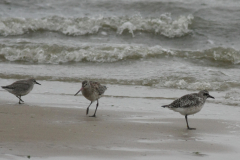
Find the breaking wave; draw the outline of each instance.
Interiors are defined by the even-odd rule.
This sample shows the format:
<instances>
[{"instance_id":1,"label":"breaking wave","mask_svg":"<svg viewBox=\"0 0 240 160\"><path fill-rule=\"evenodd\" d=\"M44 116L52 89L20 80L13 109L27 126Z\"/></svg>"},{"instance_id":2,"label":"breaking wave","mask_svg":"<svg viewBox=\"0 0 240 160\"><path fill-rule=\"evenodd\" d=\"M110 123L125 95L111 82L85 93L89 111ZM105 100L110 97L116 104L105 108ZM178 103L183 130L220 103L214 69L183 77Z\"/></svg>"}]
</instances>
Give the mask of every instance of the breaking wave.
<instances>
[{"instance_id":1,"label":"breaking wave","mask_svg":"<svg viewBox=\"0 0 240 160\"><path fill-rule=\"evenodd\" d=\"M232 90L231 90L225 94L224 99L222 102L223 104L236 106L240 106L240 92L238 90L234 89Z\"/></svg>"},{"instance_id":2,"label":"breaking wave","mask_svg":"<svg viewBox=\"0 0 240 160\"><path fill-rule=\"evenodd\" d=\"M0 60L11 61L19 61L37 63L44 63L55 64L73 62L80 62L84 61L95 62L113 62L130 59L137 59L145 57L149 57L153 56L171 54L170 51L166 50L159 46L155 47L148 48L141 46L117 45L113 46L107 45L94 45L96 46L83 45L79 47L73 47L54 45L46 45L48 44L40 45L34 45L23 45L11 47L3 45L0 49Z\"/></svg>"},{"instance_id":3,"label":"breaking wave","mask_svg":"<svg viewBox=\"0 0 240 160\"><path fill-rule=\"evenodd\" d=\"M171 38L176 37L180 37L190 33L189 25L192 23L193 17L192 15L185 16L181 16L177 19L172 19L171 14L167 13L162 15L158 18L144 18L139 14L129 17L130 16L118 17L105 17L101 16L95 17L66 18L66 17L53 16L36 19L28 18L0 18L0 35L6 36L13 35L20 35L25 34L29 32L44 31L50 31L59 32L66 35L77 36L81 35L94 34L98 33L99 30L105 28L115 30L117 34L122 34L125 30L132 34L133 38L135 31L149 32L162 35Z\"/></svg>"},{"instance_id":4,"label":"breaking wave","mask_svg":"<svg viewBox=\"0 0 240 160\"><path fill-rule=\"evenodd\" d=\"M144 58L156 58L173 57L177 57L186 59L205 59L217 62L222 62L232 64L240 64L240 51L236 50L232 48L225 48L219 47L201 51L185 51L166 49L160 46L149 47L141 45L126 45L122 44L117 45L101 44L90 45L86 44L82 44L78 46L68 46L53 44L54 45L46 44L22 44L11 46L3 44L0 44L0 61L23 62L37 63L44 64L56 64L74 62L100 62L105 63L121 61L128 60L138 60Z\"/></svg>"}]
</instances>

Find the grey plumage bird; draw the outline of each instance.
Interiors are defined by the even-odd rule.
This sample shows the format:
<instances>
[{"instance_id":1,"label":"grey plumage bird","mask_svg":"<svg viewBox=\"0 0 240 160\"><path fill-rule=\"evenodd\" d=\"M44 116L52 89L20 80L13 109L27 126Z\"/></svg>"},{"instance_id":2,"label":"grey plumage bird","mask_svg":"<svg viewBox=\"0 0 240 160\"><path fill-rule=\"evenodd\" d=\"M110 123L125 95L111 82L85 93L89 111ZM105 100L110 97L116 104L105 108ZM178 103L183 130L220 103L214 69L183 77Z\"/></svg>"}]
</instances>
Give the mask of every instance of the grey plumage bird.
<instances>
[{"instance_id":1,"label":"grey plumage bird","mask_svg":"<svg viewBox=\"0 0 240 160\"><path fill-rule=\"evenodd\" d=\"M187 124L187 128L190 130L194 130L197 128L190 128L188 124L188 121L187 116L190 115L194 114L200 111L202 108L207 98L213 98L213 99L215 98L211 96L208 91L204 90L203 90L198 93L194 93L185 95L178 99L172 102L171 104L162 106L163 107L165 108L166 107L174 111L178 112L186 117L185 118Z\"/></svg>"},{"instance_id":2,"label":"grey plumage bird","mask_svg":"<svg viewBox=\"0 0 240 160\"><path fill-rule=\"evenodd\" d=\"M19 100L19 104L21 104L21 102L25 102L21 99L21 96L24 96L28 94L33 88L34 84L42 85L39 83L34 79L28 79L26 80L20 80L15 82L10 85L6 86L2 86L2 88L15 95Z\"/></svg>"},{"instance_id":3,"label":"grey plumage bird","mask_svg":"<svg viewBox=\"0 0 240 160\"><path fill-rule=\"evenodd\" d=\"M86 99L87 99L91 101L90 105L88 106L86 111L86 115L88 115L89 109L89 108L93 102L97 100L97 103L95 111L93 115L89 117L96 117L96 112L99 104L98 99L102 97L107 88L108 87L104 86L97 82L89 81L83 81L82 84L82 88L73 96L76 96L81 90L83 95Z\"/></svg>"}]
</instances>

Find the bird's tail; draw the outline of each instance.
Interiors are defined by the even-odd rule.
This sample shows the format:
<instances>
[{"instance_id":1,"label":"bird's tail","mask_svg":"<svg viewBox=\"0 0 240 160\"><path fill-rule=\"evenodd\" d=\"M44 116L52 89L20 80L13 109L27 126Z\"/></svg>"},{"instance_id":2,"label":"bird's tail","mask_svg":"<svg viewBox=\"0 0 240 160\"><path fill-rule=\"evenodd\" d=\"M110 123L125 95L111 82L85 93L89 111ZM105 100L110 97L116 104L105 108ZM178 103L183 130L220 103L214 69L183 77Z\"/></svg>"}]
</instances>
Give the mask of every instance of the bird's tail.
<instances>
[{"instance_id":1,"label":"bird's tail","mask_svg":"<svg viewBox=\"0 0 240 160\"><path fill-rule=\"evenodd\" d=\"M169 105L162 105L164 106L160 106L164 108L167 107L168 109Z\"/></svg>"},{"instance_id":2,"label":"bird's tail","mask_svg":"<svg viewBox=\"0 0 240 160\"><path fill-rule=\"evenodd\" d=\"M1 86L2 88L8 91L12 90L14 88L7 86Z\"/></svg>"}]
</instances>

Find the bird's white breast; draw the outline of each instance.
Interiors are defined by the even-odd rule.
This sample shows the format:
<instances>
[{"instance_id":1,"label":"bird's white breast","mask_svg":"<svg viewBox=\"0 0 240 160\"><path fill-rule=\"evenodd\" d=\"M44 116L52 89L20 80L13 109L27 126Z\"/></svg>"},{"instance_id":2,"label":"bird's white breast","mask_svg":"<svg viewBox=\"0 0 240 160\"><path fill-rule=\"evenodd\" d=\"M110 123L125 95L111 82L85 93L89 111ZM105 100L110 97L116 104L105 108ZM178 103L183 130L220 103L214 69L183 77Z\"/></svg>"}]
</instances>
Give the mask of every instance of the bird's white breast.
<instances>
[{"instance_id":1,"label":"bird's white breast","mask_svg":"<svg viewBox=\"0 0 240 160\"><path fill-rule=\"evenodd\" d=\"M198 112L202 109L203 105L202 103L201 105L185 108L169 108L176 112L178 112L183 115L190 115L194 114Z\"/></svg>"}]
</instances>

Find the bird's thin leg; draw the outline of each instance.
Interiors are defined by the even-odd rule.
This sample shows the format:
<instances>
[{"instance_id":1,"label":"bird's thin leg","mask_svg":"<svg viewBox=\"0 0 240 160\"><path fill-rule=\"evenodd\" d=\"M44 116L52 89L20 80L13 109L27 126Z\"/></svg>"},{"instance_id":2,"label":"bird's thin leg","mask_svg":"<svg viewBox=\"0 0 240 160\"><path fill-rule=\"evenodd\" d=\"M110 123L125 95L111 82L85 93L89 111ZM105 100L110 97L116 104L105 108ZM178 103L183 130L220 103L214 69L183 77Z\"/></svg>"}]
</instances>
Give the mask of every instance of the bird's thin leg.
<instances>
[{"instance_id":1,"label":"bird's thin leg","mask_svg":"<svg viewBox=\"0 0 240 160\"><path fill-rule=\"evenodd\" d=\"M24 102L21 98L21 96L17 96L15 97L19 98L19 104L22 104L21 101Z\"/></svg>"},{"instance_id":2,"label":"bird's thin leg","mask_svg":"<svg viewBox=\"0 0 240 160\"><path fill-rule=\"evenodd\" d=\"M185 115L185 117L187 125L188 130L196 130L196 128L190 128L188 124L187 115Z\"/></svg>"},{"instance_id":3,"label":"bird's thin leg","mask_svg":"<svg viewBox=\"0 0 240 160\"><path fill-rule=\"evenodd\" d=\"M86 111L86 115L88 115L89 109L90 105L91 107L92 102L92 100L89 106L88 106Z\"/></svg>"},{"instance_id":4,"label":"bird's thin leg","mask_svg":"<svg viewBox=\"0 0 240 160\"><path fill-rule=\"evenodd\" d=\"M24 102L21 98L21 96L19 96L20 98L19 99L23 102Z\"/></svg>"},{"instance_id":5,"label":"bird's thin leg","mask_svg":"<svg viewBox=\"0 0 240 160\"><path fill-rule=\"evenodd\" d=\"M98 106L99 102L98 104L98 99L97 102L96 108L94 113L95 114L89 117L96 117L96 114L95 116Z\"/></svg>"}]
</instances>

